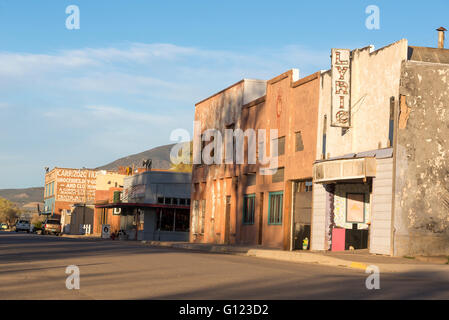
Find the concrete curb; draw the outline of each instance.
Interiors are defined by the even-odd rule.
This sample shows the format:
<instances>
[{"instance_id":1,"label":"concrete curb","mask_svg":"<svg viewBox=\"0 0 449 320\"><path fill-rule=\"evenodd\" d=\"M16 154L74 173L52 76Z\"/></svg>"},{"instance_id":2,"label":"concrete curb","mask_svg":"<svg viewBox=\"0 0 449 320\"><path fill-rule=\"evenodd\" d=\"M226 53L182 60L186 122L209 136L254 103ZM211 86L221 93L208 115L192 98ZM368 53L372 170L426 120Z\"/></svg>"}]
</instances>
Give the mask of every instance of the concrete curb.
<instances>
[{"instance_id":1,"label":"concrete curb","mask_svg":"<svg viewBox=\"0 0 449 320\"><path fill-rule=\"evenodd\" d=\"M299 263L316 264L344 268L354 269L366 272L367 268L372 265L378 268L380 272L394 273L401 272L432 271L449 271L449 265L429 265L382 263L368 263L341 259L320 254L319 253L275 250L263 249L252 249L241 247L234 247L218 245L210 245L183 243L162 242L154 241L141 241L144 245L156 247L168 247L180 249L192 250L215 253L224 253L238 255L281 261L285 261Z\"/></svg>"},{"instance_id":2,"label":"concrete curb","mask_svg":"<svg viewBox=\"0 0 449 320\"><path fill-rule=\"evenodd\" d=\"M70 235L64 234L60 236L60 237L76 239L91 240L101 241L112 240L110 239L104 239L100 237L96 237L83 235Z\"/></svg>"}]
</instances>

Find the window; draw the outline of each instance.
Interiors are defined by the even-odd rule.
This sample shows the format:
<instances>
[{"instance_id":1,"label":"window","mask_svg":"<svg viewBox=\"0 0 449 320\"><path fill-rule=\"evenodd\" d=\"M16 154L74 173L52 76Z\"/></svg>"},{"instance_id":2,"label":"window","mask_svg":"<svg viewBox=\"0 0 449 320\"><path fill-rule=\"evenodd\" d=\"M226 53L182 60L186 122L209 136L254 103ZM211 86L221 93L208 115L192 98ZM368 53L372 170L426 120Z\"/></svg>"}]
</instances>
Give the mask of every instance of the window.
<instances>
[{"instance_id":1,"label":"window","mask_svg":"<svg viewBox=\"0 0 449 320\"><path fill-rule=\"evenodd\" d=\"M323 126L322 144L322 159L326 159L326 149L327 131L327 115L324 115Z\"/></svg>"},{"instance_id":2,"label":"window","mask_svg":"<svg viewBox=\"0 0 449 320\"><path fill-rule=\"evenodd\" d=\"M268 224L273 225L281 225L282 223L282 216L283 196L283 192L271 192L269 195L269 209Z\"/></svg>"},{"instance_id":3,"label":"window","mask_svg":"<svg viewBox=\"0 0 449 320\"><path fill-rule=\"evenodd\" d=\"M205 224L204 226L205 219L206 201L207 200L201 200L201 210L199 222L199 233L204 234Z\"/></svg>"},{"instance_id":4,"label":"window","mask_svg":"<svg viewBox=\"0 0 449 320\"><path fill-rule=\"evenodd\" d=\"M278 155L284 155L285 153L285 135L284 137L280 137L277 139L278 145Z\"/></svg>"},{"instance_id":5,"label":"window","mask_svg":"<svg viewBox=\"0 0 449 320\"><path fill-rule=\"evenodd\" d=\"M302 151L304 150L302 135L300 131L295 133L295 152Z\"/></svg>"},{"instance_id":6,"label":"window","mask_svg":"<svg viewBox=\"0 0 449 320\"><path fill-rule=\"evenodd\" d=\"M313 182L311 181L306 181L305 184L305 192L312 192L313 188Z\"/></svg>"},{"instance_id":7,"label":"window","mask_svg":"<svg viewBox=\"0 0 449 320\"><path fill-rule=\"evenodd\" d=\"M251 195L246 195L244 196L243 207L243 224L254 224L254 220L255 202L255 194L249 194Z\"/></svg>"},{"instance_id":8,"label":"window","mask_svg":"<svg viewBox=\"0 0 449 320\"><path fill-rule=\"evenodd\" d=\"M157 203L162 204L164 203L164 197L158 197L157 199Z\"/></svg>"},{"instance_id":9,"label":"window","mask_svg":"<svg viewBox=\"0 0 449 320\"><path fill-rule=\"evenodd\" d=\"M256 174L252 173L246 175L246 185L248 186L252 186L256 184Z\"/></svg>"},{"instance_id":10,"label":"window","mask_svg":"<svg viewBox=\"0 0 449 320\"><path fill-rule=\"evenodd\" d=\"M278 168L276 172L272 176L272 183L283 182L284 180L284 168Z\"/></svg>"},{"instance_id":11,"label":"window","mask_svg":"<svg viewBox=\"0 0 449 320\"><path fill-rule=\"evenodd\" d=\"M173 209L160 209L160 213L158 217L157 225L159 226L159 230L162 231L173 231L174 223L174 213Z\"/></svg>"},{"instance_id":12,"label":"window","mask_svg":"<svg viewBox=\"0 0 449 320\"><path fill-rule=\"evenodd\" d=\"M176 210L175 223L175 231L182 232L188 232L189 230L189 226L190 214L188 210Z\"/></svg>"},{"instance_id":13,"label":"window","mask_svg":"<svg viewBox=\"0 0 449 320\"><path fill-rule=\"evenodd\" d=\"M390 108L389 127L389 140L388 147L392 147L393 146L394 132L394 119L395 103L395 99L396 98L392 97L390 99Z\"/></svg>"},{"instance_id":14,"label":"window","mask_svg":"<svg viewBox=\"0 0 449 320\"><path fill-rule=\"evenodd\" d=\"M193 200L192 220L192 232L195 233L193 234L198 233L198 225L199 207L199 200Z\"/></svg>"}]
</instances>

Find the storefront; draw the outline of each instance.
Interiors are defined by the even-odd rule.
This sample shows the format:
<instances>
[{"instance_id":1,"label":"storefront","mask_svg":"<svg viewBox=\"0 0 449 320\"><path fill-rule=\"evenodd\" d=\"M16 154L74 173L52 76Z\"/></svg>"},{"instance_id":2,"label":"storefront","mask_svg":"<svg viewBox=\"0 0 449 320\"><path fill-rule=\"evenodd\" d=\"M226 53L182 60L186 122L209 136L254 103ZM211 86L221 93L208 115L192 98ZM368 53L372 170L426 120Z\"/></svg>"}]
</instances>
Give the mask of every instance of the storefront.
<instances>
[{"instance_id":1,"label":"storefront","mask_svg":"<svg viewBox=\"0 0 449 320\"><path fill-rule=\"evenodd\" d=\"M124 238L129 240L180 241L188 241L189 237L190 205L184 204L157 204L135 203L113 203L111 204L98 204L95 208L103 208L114 209L114 212L120 212L120 234Z\"/></svg>"},{"instance_id":2,"label":"storefront","mask_svg":"<svg viewBox=\"0 0 449 320\"><path fill-rule=\"evenodd\" d=\"M314 185L313 189L311 246L311 250L326 250L339 251L353 249L369 249L369 253L384 254L391 254L392 244L391 226L392 222L393 176L393 167L392 148L386 148L356 154L352 154L337 158L319 161L314 164Z\"/></svg>"}]
</instances>

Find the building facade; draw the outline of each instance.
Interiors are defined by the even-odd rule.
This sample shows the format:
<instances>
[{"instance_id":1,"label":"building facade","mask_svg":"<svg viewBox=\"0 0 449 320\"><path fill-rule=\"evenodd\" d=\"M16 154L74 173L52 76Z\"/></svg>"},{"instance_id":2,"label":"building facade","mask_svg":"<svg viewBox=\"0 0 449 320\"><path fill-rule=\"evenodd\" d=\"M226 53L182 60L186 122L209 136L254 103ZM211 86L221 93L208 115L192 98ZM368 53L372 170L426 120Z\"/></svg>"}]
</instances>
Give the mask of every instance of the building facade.
<instances>
[{"instance_id":1,"label":"building facade","mask_svg":"<svg viewBox=\"0 0 449 320\"><path fill-rule=\"evenodd\" d=\"M311 248L315 250L328 250L369 249L370 253L390 255L447 254L449 250L448 205L448 162L447 150L449 150L447 124L449 119L447 111L449 88L446 81L449 60L448 49L410 47L405 39L375 51L371 46L351 51L348 60L350 119L346 126L335 125L334 120L340 106L334 103L336 97L342 92L335 82L336 65L343 60L333 56L332 69L323 73L320 89L320 100L316 162L314 166L313 207Z\"/></svg>"},{"instance_id":2,"label":"building facade","mask_svg":"<svg viewBox=\"0 0 449 320\"><path fill-rule=\"evenodd\" d=\"M115 199L112 203L95 205L97 209L110 209L114 210L120 214L120 230L124 231L127 239L134 240L179 241L188 241L189 236L190 206L190 193L191 174L178 172L166 171L154 171L156 170L138 173L124 178L123 187L123 191L119 199Z\"/></svg>"},{"instance_id":3,"label":"building facade","mask_svg":"<svg viewBox=\"0 0 449 320\"><path fill-rule=\"evenodd\" d=\"M290 70L268 81L251 81L245 80L197 104L195 110L195 120L200 122L202 134L209 129L216 129L225 137L225 129L240 130L245 133L242 144L243 148L239 148L235 137L233 146L225 145L225 150L217 151L226 154L226 148L235 148L231 153L235 155L233 163L198 164L194 166L192 180L192 201L191 242L260 245L268 247L288 249L294 248L301 249L303 240L310 237L311 209L312 168L315 156L319 95L320 72L301 79L297 70ZM238 152L242 152L243 164L236 161ZM276 144L278 151L276 155L271 151ZM202 148L203 154L207 149L207 144L203 143ZM228 112L229 104L234 106L232 113ZM276 137L271 137L272 130L276 131ZM258 135L261 131L266 133L265 137ZM254 99L250 99L251 95L245 96L248 92L252 94ZM258 92L260 96L254 96L254 92Z\"/></svg>"},{"instance_id":4,"label":"building facade","mask_svg":"<svg viewBox=\"0 0 449 320\"><path fill-rule=\"evenodd\" d=\"M203 243L245 244L292 250L306 248L314 250L333 250L368 249L370 253L399 256L410 255L436 255L449 253L449 141L449 88L448 84L449 52L444 47L428 48L409 46L408 41L404 39L376 51L373 46L358 49L332 49L331 69L299 79L297 71L292 70L266 82L244 80L196 104L195 117L200 129L195 129L195 153L199 148L203 163L195 162L192 175L191 241ZM217 149L217 136L208 133L210 128L219 131L218 142L231 130L243 132L243 162L226 162L231 153L231 160L237 160L239 151L225 142L223 149ZM268 137L262 141L248 132L264 129ZM252 140L256 140L256 161L250 161ZM277 137L270 137L271 129L277 129ZM206 157L213 157L214 163L204 163ZM274 163L262 161L261 153ZM245 96L248 92L254 95L252 100ZM225 162L217 163L223 153ZM271 175L262 169L272 170Z\"/></svg>"},{"instance_id":5,"label":"building facade","mask_svg":"<svg viewBox=\"0 0 449 320\"><path fill-rule=\"evenodd\" d=\"M46 173L45 177L44 200L44 210L40 213L46 215L61 221L62 226L70 224L70 218L73 207L72 206L76 203L84 203L93 202L95 199L95 189L97 172L95 170L87 169L57 168L57 167Z\"/></svg>"}]
</instances>

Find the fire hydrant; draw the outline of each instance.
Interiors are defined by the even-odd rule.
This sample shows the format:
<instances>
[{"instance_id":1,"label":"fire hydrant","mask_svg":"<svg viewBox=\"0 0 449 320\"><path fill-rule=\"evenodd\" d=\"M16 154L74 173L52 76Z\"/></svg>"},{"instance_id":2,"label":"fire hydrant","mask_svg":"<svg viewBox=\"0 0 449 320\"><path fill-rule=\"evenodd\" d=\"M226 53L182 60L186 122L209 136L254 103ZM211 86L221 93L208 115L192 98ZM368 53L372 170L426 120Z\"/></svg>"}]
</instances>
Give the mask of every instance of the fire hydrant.
<instances>
[{"instance_id":1,"label":"fire hydrant","mask_svg":"<svg viewBox=\"0 0 449 320\"><path fill-rule=\"evenodd\" d=\"M307 250L308 248L309 243L309 239L307 237L303 239L303 245L302 243L303 250Z\"/></svg>"}]
</instances>

